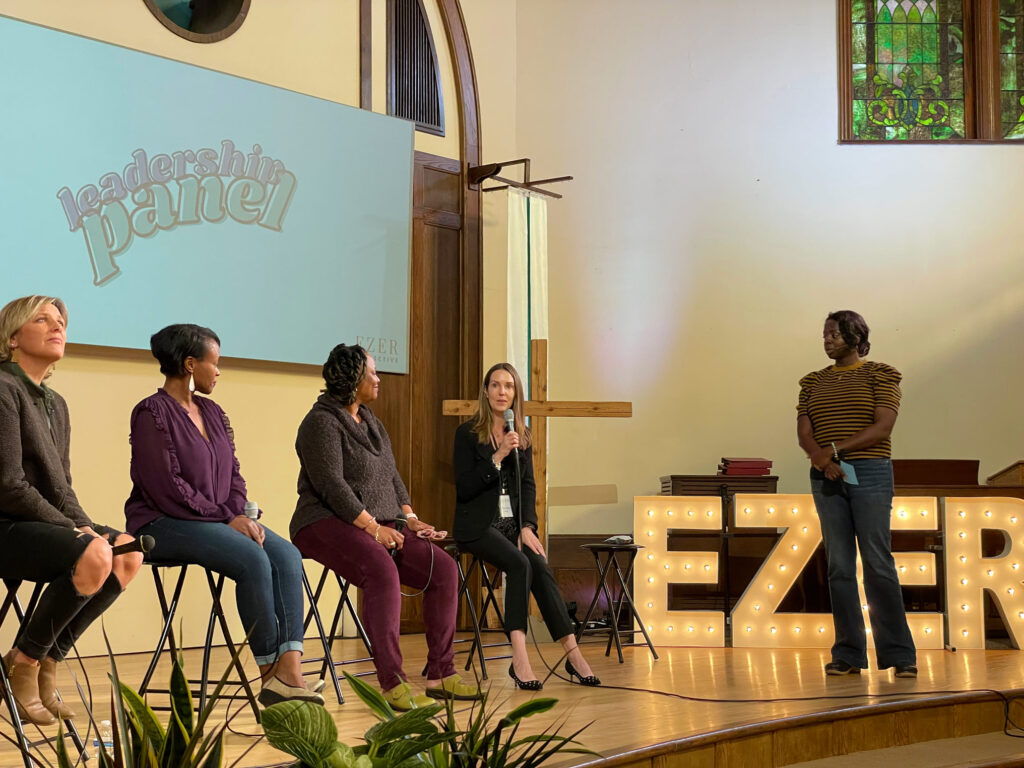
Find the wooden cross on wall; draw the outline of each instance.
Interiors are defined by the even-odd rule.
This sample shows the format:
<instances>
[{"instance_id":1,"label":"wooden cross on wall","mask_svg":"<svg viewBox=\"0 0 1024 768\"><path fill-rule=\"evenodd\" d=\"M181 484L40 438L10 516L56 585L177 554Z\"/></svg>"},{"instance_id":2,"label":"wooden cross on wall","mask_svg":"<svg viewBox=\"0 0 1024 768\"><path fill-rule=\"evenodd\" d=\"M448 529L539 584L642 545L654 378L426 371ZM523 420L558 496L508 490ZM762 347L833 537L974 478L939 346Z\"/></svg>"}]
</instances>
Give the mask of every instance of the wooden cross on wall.
<instances>
[{"instance_id":1,"label":"wooden cross on wall","mask_svg":"<svg viewBox=\"0 0 1024 768\"><path fill-rule=\"evenodd\" d=\"M632 402L566 401L547 401L547 339L536 339L531 341L530 400L524 402L524 414L531 417L530 427L533 438L533 463L537 489L536 508L538 523L538 539L547 546L547 419L554 417L600 417L627 418L632 416ZM470 416L476 412L478 405L477 400L444 400L443 405L443 415Z\"/></svg>"}]
</instances>

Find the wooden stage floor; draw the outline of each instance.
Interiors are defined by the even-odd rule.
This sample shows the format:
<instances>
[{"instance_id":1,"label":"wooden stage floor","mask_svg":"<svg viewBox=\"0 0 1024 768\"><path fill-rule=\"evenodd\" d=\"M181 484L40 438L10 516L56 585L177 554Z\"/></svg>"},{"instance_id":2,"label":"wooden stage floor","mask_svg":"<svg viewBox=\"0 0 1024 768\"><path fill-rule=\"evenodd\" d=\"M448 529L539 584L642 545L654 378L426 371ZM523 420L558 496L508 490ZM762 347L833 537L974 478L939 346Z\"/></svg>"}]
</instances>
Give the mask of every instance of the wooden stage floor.
<instances>
[{"instance_id":1,"label":"wooden stage floor","mask_svg":"<svg viewBox=\"0 0 1024 768\"><path fill-rule=\"evenodd\" d=\"M526 721L530 733L561 717L569 730L591 723L579 741L603 756L602 765L641 766L653 768L787 765L857 751L1002 730L1004 703L991 689L1009 695L1024 689L1024 653L1016 651L927 651L919 653L919 679L897 680L888 672L869 671L859 676L827 678L821 669L828 658L827 650L776 650L661 648L656 662L645 648L628 648L624 665L603 655L604 644L584 648L595 672L606 685L599 688L583 688L552 677L540 695L558 698L561 703L551 714ZM260 729L246 707L232 722L225 765L247 767L286 764L287 758L259 739ZM343 681L344 706L337 703L330 685L324 691L341 740L354 746L375 720ZM508 660L489 661L491 699L511 707L526 701L531 694L517 690L505 673ZM86 659L87 672L96 692L95 713L109 712L106 659ZM406 671L421 670L426 654L422 635L403 636ZM140 683L148 658L132 654L116 660L123 680L134 686ZM344 640L336 644L335 659L360 656L357 640ZM0 748L0 768L22 764L6 740ZM567 755L552 762L552 767L598 762L595 758ZM186 652L186 673L196 675L200 662L200 651ZM560 657L557 644L541 644L540 651L550 664ZM213 669L219 671L227 662L226 652L215 650ZM351 673L371 669L366 663L346 666ZM544 669L536 650L532 650L535 672ZM1024 711L1014 704L1010 711L1022 723ZM168 677L163 666L155 678L161 686ZM307 650L315 652L316 642L307 641ZM5 733L11 733L10 723L1 723Z\"/></svg>"}]
</instances>

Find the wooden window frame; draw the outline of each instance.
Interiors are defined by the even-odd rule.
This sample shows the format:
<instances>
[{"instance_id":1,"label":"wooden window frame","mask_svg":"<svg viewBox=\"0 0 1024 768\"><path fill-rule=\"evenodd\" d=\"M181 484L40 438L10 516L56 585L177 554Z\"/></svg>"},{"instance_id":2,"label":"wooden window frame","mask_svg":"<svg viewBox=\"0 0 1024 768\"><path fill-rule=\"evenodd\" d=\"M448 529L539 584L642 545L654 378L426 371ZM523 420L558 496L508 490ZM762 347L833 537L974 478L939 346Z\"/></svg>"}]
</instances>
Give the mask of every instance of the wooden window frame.
<instances>
[{"instance_id":1,"label":"wooden window frame","mask_svg":"<svg viewBox=\"0 0 1024 768\"><path fill-rule=\"evenodd\" d=\"M437 126L414 120L415 130L440 137L445 137L445 110L444 95L440 73L440 66L432 29L422 0L415 0L419 8L420 15L425 25L427 39L434 67L433 77L438 94L439 122ZM394 34L395 0L390 0L386 3L387 21L387 114L394 116L396 112L396 89L397 85L396 64L396 52L393 45Z\"/></svg>"},{"instance_id":2,"label":"wooden window frame","mask_svg":"<svg viewBox=\"0 0 1024 768\"><path fill-rule=\"evenodd\" d=\"M159 22L167 29L177 35L191 42L203 44L207 44L219 42L231 36L242 26L249 12L251 0L242 0L241 6L237 14L230 24L217 32L207 33L196 33L181 27L171 20L156 3L155 0L142 0L146 7Z\"/></svg>"},{"instance_id":3,"label":"wooden window frame","mask_svg":"<svg viewBox=\"0 0 1024 768\"><path fill-rule=\"evenodd\" d=\"M965 137L961 139L935 140L896 140L858 139L853 136L853 123L852 0L837 0L837 32L839 119L839 144L899 145L918 144L934 145L999 143L1011 145L1024 143L1020 140L1007 140L1002 137L1002 121L1000 97L999 0L963 0Z\"/></svg>"}]
</instances>

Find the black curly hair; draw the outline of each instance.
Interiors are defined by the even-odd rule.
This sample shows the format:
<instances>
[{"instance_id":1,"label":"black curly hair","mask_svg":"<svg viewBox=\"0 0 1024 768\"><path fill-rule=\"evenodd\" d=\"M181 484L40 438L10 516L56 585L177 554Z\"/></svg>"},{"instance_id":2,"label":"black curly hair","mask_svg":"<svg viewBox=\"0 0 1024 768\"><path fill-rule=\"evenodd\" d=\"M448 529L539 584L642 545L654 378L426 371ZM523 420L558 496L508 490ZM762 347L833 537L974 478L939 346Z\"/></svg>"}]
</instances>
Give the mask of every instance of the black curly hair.
<instances>
[{"instance_id":1,"label":"black curly hair","mask_svg":"<svg viewBox=\"0 0 1024 768\"><path fill-rule=\"evenodd\" d=\"M337 399L344 405L351 405L356 400L356 391L365 374L367 358L367 351L359 345L350 345L340 344L333 348L321 371L326 386L323 392Z\"/></svg>"},{"instance_id":2,"label":"black curly hair","mask_svg":"<svg viewBox=\"0 0 1024 768\"><path fill-rule=\"evenodd\" d=\"M850 310L833 311L827 316L826 321L836 321L841 335L848 346L857 350L859 356L863 357L868 354L871 345L868 339L870 330L865 320L858 312Z\"/></svg>"},{"instance_id":3,"label":"black curly hair","mask_svg":"<svg viewBox=\"0 0 1024 768\"><path fill-rule=\"evenodd\" d=\"M193 324L176 324L165 327L151 336L150 342L152 355L159 361L161 373L167 376L180 376L185 374L185 358L192 357L201 361L205 356L212 341L220 346L220 339L211 329Z\"/></svg>"}]
</instances>

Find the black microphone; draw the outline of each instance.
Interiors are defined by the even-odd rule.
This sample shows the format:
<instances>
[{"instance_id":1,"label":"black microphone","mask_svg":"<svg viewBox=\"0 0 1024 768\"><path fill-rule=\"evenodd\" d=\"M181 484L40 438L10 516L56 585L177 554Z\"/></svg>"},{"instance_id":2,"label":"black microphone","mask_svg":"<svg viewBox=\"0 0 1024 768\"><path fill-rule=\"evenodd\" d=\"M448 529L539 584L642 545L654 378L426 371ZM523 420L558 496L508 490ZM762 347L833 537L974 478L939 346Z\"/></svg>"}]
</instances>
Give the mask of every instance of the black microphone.
<instances>
[{"instance_id":1,"label":"black microphone","mask_svg":"<svg viewBox=\"0 0 1024 768\"><path fill-rule=\"evenodd\" d=\"M505 427L505 432L507 433L515 430L515 425L514 412L511 408L504 411Z\"/></svg>"},{"instance_id":2,"label":"black microphone","mask_svg":"<svg viewBox=\"0 0 1024 768\"><path fill-rule=\"evenodd\" d=\"M515 431L515 419L513 409L508 409L504 411L505 427L505 431L506 433ZM518 449L513 449L512 453L514 457L517 477L519 473L519 460Z\"/></svg>"},{"instance_id":3,"label":"black microphone","mask_svg":"<svg viewBox=\"0 0 1024 768\"><path fill-rule=\"evenodd\" d=\"M519 488L521 476L520 471L519 453L518 449L513 449L512 454L514 458L516 483L517 489L516 508L516 520L517 528L522 529L521 489ZM515 431L515 415L513 409L508 409L504 411L505 427L506 433Z\"/></svg>"},{"instance_id":4,"label":"black microphone","mask_svg":"<svg viewBox=\"0 0 1024 768\"><path fill-rule=\"evenodd\" d=\"M129 543L119 545L112 547L112 554L115 556L136 552L148 553L155 547L155 538L149 535L143 535Z\"/></svg>"},{"instance_id":5,"label":"black microphone","mask_svg":"<svg viewBox=\"0 0 1024 768\"><path fill-rule=\"evenodd\" d=\"M401 533L403 529L407 526L407 522L405 518L396 518L395 523L395 528L396 532ZM398 553L397 544L396 546L388 550L392 559L394 559Z\"/></svg>"}]
</instances>

